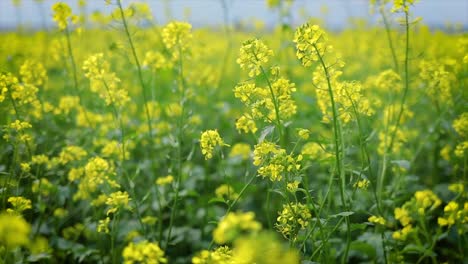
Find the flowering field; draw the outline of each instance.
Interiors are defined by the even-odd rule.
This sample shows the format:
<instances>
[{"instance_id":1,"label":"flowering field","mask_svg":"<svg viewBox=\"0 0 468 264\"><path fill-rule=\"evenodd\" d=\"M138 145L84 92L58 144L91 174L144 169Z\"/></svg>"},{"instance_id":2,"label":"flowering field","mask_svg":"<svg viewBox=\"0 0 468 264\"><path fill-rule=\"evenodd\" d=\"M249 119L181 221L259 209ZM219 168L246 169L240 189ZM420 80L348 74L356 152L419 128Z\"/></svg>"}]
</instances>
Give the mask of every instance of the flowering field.
<instances>
[{"instance_id":1,"label":"flowering field","mask_svg":"<svg viewBox=\"0 0 468 264\"><path fill-rule=\"evenodd\" d=\"M23 28L0 35L0 263L209 263L218 264L305 263L466 263L468 259L468 195L466 191L468 154L468 34L458 29L432 30L412 14L413 0L371 1L372 9L382 17L382 24L372 25L357 20L341 31L328 31L321 20L311 18L298 27L280 23L272 30L221 25L217 29L195 28L185 22L157 23L147 5L108 0L109 13L84 16L64 3L56 3L49 12L56 25L54 29L30 32ZM266 1L270 8L285 16L291 14L290 1Z\"/></svg>"}]
</instances>

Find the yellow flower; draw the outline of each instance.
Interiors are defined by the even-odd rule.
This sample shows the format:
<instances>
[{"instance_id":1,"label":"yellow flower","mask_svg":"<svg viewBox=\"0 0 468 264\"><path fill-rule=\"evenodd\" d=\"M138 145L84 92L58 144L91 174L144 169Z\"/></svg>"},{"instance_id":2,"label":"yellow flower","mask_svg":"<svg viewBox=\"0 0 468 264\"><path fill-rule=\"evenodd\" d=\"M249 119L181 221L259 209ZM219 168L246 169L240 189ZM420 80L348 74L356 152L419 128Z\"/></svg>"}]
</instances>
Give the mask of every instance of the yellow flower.
<instances>
[{"instance_id":1,"label":"yellow flower","mask_svg":"<svg viewBox=\"0 0 468 264\"><path fill-rule=\"evenodd\" d=\"M111 208L107 210L106 214L108 215L112 213L116 213L120 208L123 208L130 209L129 204L130 199L128 193L126 192L116 191L118 192L111 193L107 199L105 203Z\"/></svg>"},{"instance_id":2,"label":"yellow flower","mask_svg":"<svg viewBox=\"0 0 468 264\"><path fill-rule=\"evenodd\" d=\"M175 21L171 22L164 27L162 31L162 35L163 41L165 45L169 50L173 50L175 58L179 56L178 52L188 49L190 47L190 43L193 37L191 31L192 27L190 23Z\"/></svg>"},{"instance_id":3,"label":"yellow flower","mask_svg":"<svg viewBox=\"0 0 468 264\"><path fill-rule=\"evenodd\" d=\"M202 152L202 153L205 157L206 160L211 159L213 156L214 147L219 146L230 146L226 144L225 144L223 140L220 136L217 130L206 130L208 131L204 131L201 135L200 141L200 145Z\"/></svg>"},{"instance_id":4,"label":"yellow flower","mask_svg":"<svg viewBox=\"0 0 468 264\"><path fill-rule=\"evenodd\" d=\"M310 211L306 205L299 203L291 203L287 204L284 204L282 210L277 218L276 228L282 233L285 237L295 239L294 237L300 229L304 229L307 227L312 216Z\"/></svg>"},{"instance_id":5,"label":"yellow flower","mask_svg":"<svg viewBox=\"0 0 468 264\"><path fill-rule=\"evenodd\" d=\"M30 60L26 60L20 68L20 75L23 83L31 84L32 85L36 86L40 86L44 85L47 80L47 73L45 67L40 63L36 61Z\"/></svg>"},{"instance_id":6,"label":"yellow flower","mask_svg":"<svg viewBox=\"0 0 468 264\"><path fill-rule=\"evenodd\" d=\"M243 130L244 133L248 133L250 132L254 133L258 130L256 125L253 119L250 115L242 115L236 122L236 128L239 132L240 134Z\"/></svg>"},{"instance_id":7,"label":"yellow flower","mask_svg":"<svg viewBox=\"0 0 468 264\"><path fill-rule=\"evenodd\" d=\"M168 176L157 178L156 180L156 184L162 186L170 184L174 181L174 177L171 175L166 175Z\"/></svg>"},{"instance_id":8,"label":"yellow flower","mask_svg":"<svg viewBox=\"0 0 468 264\"><path fill-rule=\"evenodd\" d=\"M154 225L157 221L159 219L153 216L146 216L142 218L142 223L149 225Z\"/></svg>"},{"instance_id":9,"label":"yellow flower","mask_svg":"<svg viewBox=\"0 0 468 264\"><path fill-rule=\"evenodd\" d=\"M408 235L412 233L414 230L412 226L413 225L408 225L403 228L403 229L395 231L392 235L393 239L398 240L404 241L407 239Z\"/></svg>"},{"instance_id":10,"label":"yellow flower","mask_svg":"<svg viewBox=\"0 0 468 264\"><path fill-rule=\"evenodd\" d=\"M221 184L215 191L216 197L225 199L233 201L233 200L237 199L239 195L235 192L234 188L226 184Z\"/></svg>"},{"instance_id":11,"label":"yellow flower","mask_svg":"<svg viewBox=\"0 0 468 264\"><path fill-rule=\"evenodd\" d=\"M409 217L409 212L407 209L403 208L396 208L395 207L394 212L395 219L400 221L400 223L404 226L406 226L410 224L412 220L410 216Z\"/></svg>"},{"instance_id":12,"label":"yellow flower","mask_svg":"<svg viewBox=\"0 0 468 264\"><path fill-rule=\"evenodd\" d=\"M216 228L213 232L213 238L216 243L221 244L231 242L236 239L240 235L246 232L255 233L261 230L261 224L255 220L255 215L253 212L249 212L245 213L239 212L238 213L230 212L219 222Z\"/></svg>"},{"instance_id":13,"label":"yellow flower","mask_svg":"<svg viewBox=\"0 0 468 264\"><path fill-rule=\"evenodd\" d=\"M232 252L232 263L247 264L253 263L258 264L296 264L300 263L300 260L298 252L283 245L281 243L273 233L265 232L258 235L247 236L240 238L234 242L234 246Z\"/></svg>"},{"instance_id":14,"label":"yellow flower","mask_svg":"<svg viewBox=\"0 0 468 264\"><path fill-rule=\"evenodd\" d=\"M121 80L114 74L116 73L110 71L110 65L104 58L102 53L98 53L90 56L84 61L82 69L85 73L85 76L90 79L91 84L90 87L92 91L98 94L101 98L105 100L106 104L109 105L122 106L130 100L127 90L121 88L120 85Z\"/></svg>"},{"instance_id":15,"label":"yellow flower","mask_svg":"<svg viewBox=\"0 0 468 264\"><path fill-rule=\"evenodd\" d=\"M369 223L370 222L376 224L385 225L386 223L385 219L384 218L380 216L375 216L373 215L368 218Z\"/></svg>"},{"instance_id":16,"label":"yellow flower","mask_svg":"<svg viewBox=\"0 0 468 264\"><path fill-rule=\"evenodd\" d=\"M71 18L72 22L76 22L78 18L77 16L72 15L72 11L69 5L63 2L56 2L52 7L53 15L53 19L57 24L60 30L62 30L66 29L69 24L69 21Z\"/></svg>"},{"instance_id":17,"label":"yellow flower","mask_svg":"<svg viewBox=\"0 0 468 264\"><path fill-rule=\"evenodd\" d=\"M250 39L243 42L241 47L239 56L236 62L240 65L241 69L249 71L249 76L252 77L260 75L263 64L264 66L268 62L270 57L273 55L273 51L266 46L261 40L255 39Z\"/></svg>"},{"instance_id":18,"label":"yellow flower","mask_svg":"<svg viewBox=\"0 0 468 264\"><path fill-rule=\"evenodd\" d=\"M310 135L310 131L307 129L298 129L298 133L297 131L299 137L304 140L307 140L308 139Z\"/></svg>"},{"instance_id":19,"label":"yellow flower","mask_svg":"<svg viewBox=\"0 0 468 264\"><path fill-rule=\"evenodd\" d=\"M148 263L157 264L163 263L167 263L167 258L164 257L164 253L157 243L152 243L148 241L144 240L137 243L130 242L122 251L122 256L124 260L124 264Z\"/></svg>"},{"instance_id":20,"label":"yellow flower","mask_svg":"<svg viewBox=\"0 0 468 264\"><path fill-rule=\"evenodd\" d=\"M251 150L251 148L249 144L243 143L238 143L234 145L233 146L229 155L231 157L236 157L236 156L240 157L244 160L246 160L250 158Z\"/></svg>"},{"instance_id":21,"label":"yellow flower","mask_svg":"<svg viewBox=\"0 0 468 264\"><path fill-rule=\"evenodd\" d=\"M19 214L28 209L32 209L31 200L28 199L21 196L14 196L8 198L8 202L12 205L13 208L8 210L7 211L19 213Z\"/></svg>"},{"instance_id":22,"label":"yellow flower","mask_svg":"<svg viewBox=\"0 0 468 264\"><path fill-rule=\"evenodd\" d=\"M294 181L287 183L287 190L292 193L296 192L299 186L300 182L298 181Z\"/></svg>"},{"instance_id":23,"label":"yellow flower","mask_svg":"<svg viewBox=\"0 0 468 264\"><path fill-rule=\"evenodd\" d=\"M305 23L298 28L295 32L294 41L296 45L297 52L296 53L297 58L301 60L302 64L306 67L311 66L313 62L319 61L319 57L323 57L326 48L325 44L328 38L324 31L317 25L312 25L308 23Z\"/></svg>"},{"instance_id":24,"label":"yellow flower","mask_svg":"<svg viewBox=\"0 0 468 264\"><path fill-rule=\"evenodd\" d=\"M25 246L29 244L30 239L29 237L31 229L30 225L19 215L15 214L6 213L2 212L4 213L0 213L0 245L5 246L11 250L19 246Z\"/></svg>"},{"instance_id":25,"label":"yellow flower","mask_svg":"<svg viewBox=\"0 0 468 264\"><path fill-rule=\"evenodd\" d=\"M463 183L453 183L455 184L450 184L448 188L448 190L457 194L462 194L464 191L464 187Z\"/></svg>"},{"instance_id":26,"label":"yellow flower","mask_svg":"<svg viewBox=\"0 0 468 264\"><path fill-rule=\"evenodd\" d=\"M106 219L100 220L99 220L97 228L97 232L100 233L109 233L110 230L109 229L110 218L108 217L104 218Z\"/></svg>"},{"instance_id":27,"label":"yellow flower","mask_svg":"<svg viewBox=\"0 0 468 264\"><path fill-rule=\"evenodd\" d=\"M204 250L196 254L192 259L192 264L231 264L232 262L232 251L229 247L225 246L222 246L217 248L212 251Z\"/></svg>"},{"instance_id":28,"label":"yellow flower","mask_svg":"<svg viewBox=\"0 0 468 264\"><path fill-rule=\"evenodd\" d=\"M414 195L414 196L416 200L416 205L418 209L418 213L423 214L424 214L425 209L430 208L430 211L431 210L438 207L442 202L437 196L437 195L430 190L424 190L422 191L417 191Z\"/></svg>"}]
</instances>

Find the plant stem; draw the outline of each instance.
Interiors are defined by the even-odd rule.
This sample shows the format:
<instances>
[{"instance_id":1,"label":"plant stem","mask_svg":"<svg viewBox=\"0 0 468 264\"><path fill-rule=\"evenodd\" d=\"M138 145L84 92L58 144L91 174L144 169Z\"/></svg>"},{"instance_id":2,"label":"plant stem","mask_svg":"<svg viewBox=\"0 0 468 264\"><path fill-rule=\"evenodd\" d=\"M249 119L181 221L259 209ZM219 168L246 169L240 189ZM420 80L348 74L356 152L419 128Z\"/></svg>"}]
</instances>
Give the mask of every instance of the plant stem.
<instances>
[{"instance_id":1,"label":"plant stem","mask_svg":"<svg viewBox=\"0 0 468 264\"><path fill-rule=\"evenodd\" d=\"M379 11L382 17L384 24L386 32L388 42L389 46L391 52L395 70L398 74L399 70L399 67L398 62L392 40L391 33L390 25L386 16L384 8L384 5L382 5L381 7L380 5Z\"/></svg>"},{"instance_id":2,"label":"plant stem","mask_svg":"<svg viewBox=\"0 0 468 264\"><path fill-rule=\"evenodd\" d=\"M408 11L405 11L405 23L406 37L405 58L404 67L405 81L405 85L402 98L401 99L400 107L399 111L393 131L391 131L390 144L385 148L384 157L382 168L378 184L378 191L379 199L381 202L382 196L382 190L384 182L386 172L387 164L387 153L392 149L397 132L399 128L404 109L409 88L409 44L410 46L409 37L410 37L409 32L409 16Z\"/></svg>"},{"instance_id":3,"label":"plant stem","mask_svg":"<svg viewBox=\"0 0 468 264\"><path fill-rule=\"evenodd\" d=\"M335 148L335 168L339 176L340 182L339 186L340 191L340 195L342 206L344 210L348 210L345 195L345 183L344 166L342 157L344 149L343 148L343 138L342 136L338 118L338 111L336 107L334 95L331 84L329 72L327 67L321 54L319 50L315 44L312 44L318 56L320 62L325 74L327 81L328 93L329 93L332 110L333 118L334 144ZM345 216L345 219L347 227L347 234L345 250L341 262L346 264L349 251L351 239L350 223L349 216ZM331 178L335 175L332 173ZM340 151L340 145L342 149Z\"/></svg>"},{"instance_id":4,"label":"plant stem","mask_svg":"<svg viewBox=\"0 0 468 264\"><path fill-rule=\"evenodd\" d=\"M280 114L278 102L270 81L262 65L260 67L262 74L267 82L270 92L274 106L276 121L277 124L276 125L278 129L280 139L280 143L282 146L286 146L285 145L282 128L280 117Z\"/></svg>"},{"instance_id":5,"label":"plant stem","mask_svg":"<svg viewBox=\"0 0 468 264\"><path fill-rule=\"evenodd\" d=\"M131 48L132 54L134 58L137 68L139 81L142 91L143 98L146 117L147 118L148 134L151 140L153 137L153 133L151 121L151 118L148 105L148 98L146 94L146 91L142 73L141 66L140 62L136 53L136 51L132 38L130 34L128 25L126 17L122 7L121 0L118 0L117 2L120 12L125 31L129 44Z\"/></svg>"}]
</instances>

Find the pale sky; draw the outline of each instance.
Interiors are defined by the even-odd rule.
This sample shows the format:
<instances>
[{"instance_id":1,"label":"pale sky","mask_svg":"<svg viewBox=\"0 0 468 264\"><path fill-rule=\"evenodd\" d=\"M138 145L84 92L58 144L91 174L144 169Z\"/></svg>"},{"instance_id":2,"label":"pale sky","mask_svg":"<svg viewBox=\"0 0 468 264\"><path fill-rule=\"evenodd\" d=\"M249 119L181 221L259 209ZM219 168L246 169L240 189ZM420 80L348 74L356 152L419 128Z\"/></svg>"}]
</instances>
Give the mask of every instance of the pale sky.
<instances>
[{"instance_id":1,"label":"pale sky","mask_svg":"<svg viewBox=\"0 0 468 264\"><path fill-rule=\"evenodd\" d=\"M293 9L293 21L295 25L302 23L304 19L299 16L298 11L301 7L305 7L309 15L316 17L324 17L320 12L321 7L327 6L328 14L325 19L328 27L340 28L346 25L349 17L363 17L375 22L379 19L378 15L370 15L368 1L364 0L296 0ZM412 8L414 16L421 16L426 24L433 26L442 26L447 23L463 24L464 28L468 28L468 0L421 0ZM168 0L173 18L177 20L185 20L187 10L191 10L188 21L196 26L211 26L222 25L223 13L220 0ZM263 20L269 25L275 22L278 15L266 7L265 0L226 0L230 5L230 13L231 21L248 21L253 17ZM53 25L50 8L57 0L44 0L41 7L33 0L22 0L22 5L19 11L21 23L40 28L44 21L49 26ZM14 28L18 20L17 13L11 0L0 0L0 29ZM166 23L163 0L143 0L137 1L123 0L124 5L133 2L145 2L149 3L155 17L159 23ZM88 6L87 12L98 10L108 13L113 7L106 6L104 0L87 0ZM61 0L70 4L75 12L78 12L77 7L78 0ZM45 16L40 14L45 12Z\"/></svg>"}]
</instances>

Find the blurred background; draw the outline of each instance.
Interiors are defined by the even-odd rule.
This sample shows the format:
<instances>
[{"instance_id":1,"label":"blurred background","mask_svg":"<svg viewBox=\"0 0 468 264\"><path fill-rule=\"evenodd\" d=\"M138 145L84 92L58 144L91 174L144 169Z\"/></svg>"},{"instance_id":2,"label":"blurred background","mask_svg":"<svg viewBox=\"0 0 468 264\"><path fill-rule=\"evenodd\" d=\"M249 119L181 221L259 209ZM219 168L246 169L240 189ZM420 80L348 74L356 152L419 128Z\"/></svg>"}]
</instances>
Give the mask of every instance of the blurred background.
<instances>
[{"instance_id":1,"label":"blurred background","mask_svg":"<svg viewBox=\"0 0 468 264\"><path fill-rule=\"evenodd\" d=\"M265 0L143 0L137 1L123 0L124 5L134 2L145 2L149 4L157 22L163 24L172 19L188 21L195 26L221 26L224 20L223 3L228 9L227 17L230 23L237 25L241 24L246 25L263 22L265 27L270 27L278 22L279 10L268 8ZM345 27L349 22L349 18L363 18L372 23L379 23L380 16L376 13L372 14L368 0L295 0L292 7L292 15L289 22L293 25L301 24L308 17L315 17L323 19L328 28L337 29ZM0 30L14 30L19 23L28 28L40 29L46 27L53 27L50 8L58 0L44 0L40 3L35 0L0 0ZM468 0L420 0L412 10L414 16L422 16L425 24L433 28L443 28L449 25L468 29ZM87 6L81 10L89 14L97 11L107 14L114 8L106 5L104 0L87 0ZM61 0L71 5L75 13L80 13L78 0ZM19 6L13 3L19 1Z\"/></svg>"}]
</instances>

